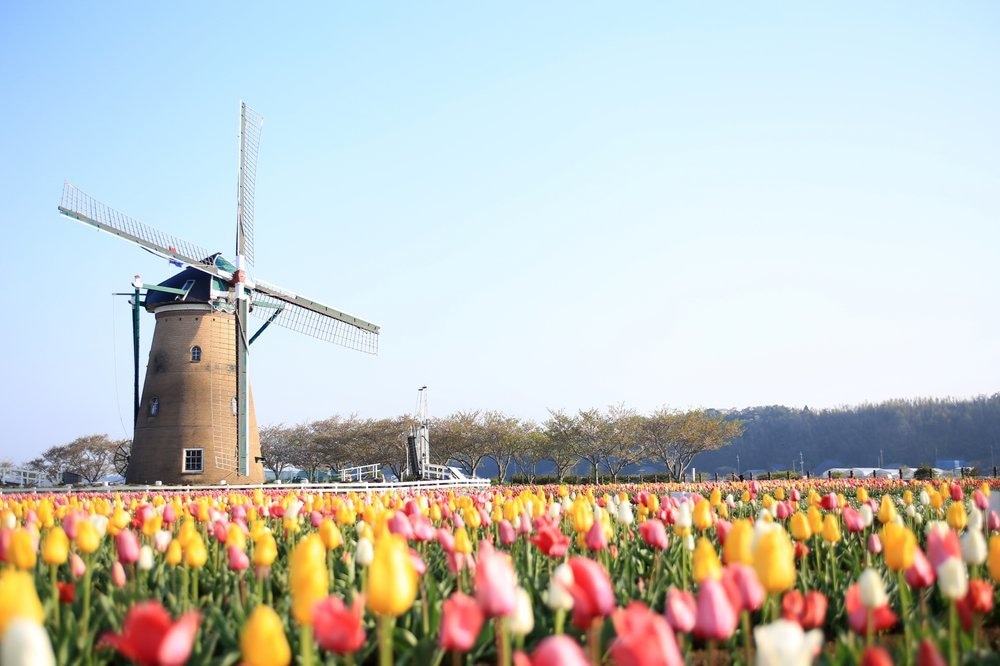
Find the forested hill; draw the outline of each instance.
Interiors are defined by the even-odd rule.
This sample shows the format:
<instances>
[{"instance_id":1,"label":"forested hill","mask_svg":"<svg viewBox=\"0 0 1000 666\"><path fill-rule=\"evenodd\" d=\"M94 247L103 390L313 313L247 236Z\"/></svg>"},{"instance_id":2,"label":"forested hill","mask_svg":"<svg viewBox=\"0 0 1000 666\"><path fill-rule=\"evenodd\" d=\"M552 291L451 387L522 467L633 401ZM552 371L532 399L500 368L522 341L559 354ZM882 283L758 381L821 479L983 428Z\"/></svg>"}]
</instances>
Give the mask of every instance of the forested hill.
<instances>
[{"instance_id":1,"label":"forested hill","mask_svg":"<svg viewBox=\"0 0 1000 666\"><path fill-rule=\"evenodd\" d=\"M779 406L755 407L731 412L732 417L741 419L745 433L728 447L698 455L692 463L697 469L707 471L735 471L738 459L740 470L783 470L800 468L800 453L806 470L815 475L831 467L877 467L895 468L902 466L935 465L936 461L960 461L990 473L994 464L1000 466L1000 397L999 393L967 400L937 399L903 400L826 410L796 409Z\"/></svg>"}]
</instances>

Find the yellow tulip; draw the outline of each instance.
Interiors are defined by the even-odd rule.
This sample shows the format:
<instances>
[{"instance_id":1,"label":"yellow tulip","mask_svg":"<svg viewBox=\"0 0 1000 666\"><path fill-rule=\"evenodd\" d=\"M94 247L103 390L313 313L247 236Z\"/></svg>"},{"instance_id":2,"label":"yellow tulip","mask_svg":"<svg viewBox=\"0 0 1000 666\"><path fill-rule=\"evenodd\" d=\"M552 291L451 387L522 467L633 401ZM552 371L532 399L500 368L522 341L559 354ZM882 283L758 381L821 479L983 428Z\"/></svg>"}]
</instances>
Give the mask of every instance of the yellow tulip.
<instances>
[{"instance_id":1,"label":"yellow tulip","mask_svg":"<svg viewBox=\"0 0 1000 666\"><path fill-rule=\"evenodd\" d=\"M176 566L182 561L183 555L182 549L180 543L177 539L172 539L168 546L165 555L165 562L169 565Z\"/></svg>"},{"instance_id":2,"label":"yellow tulip","mask_svg":"<svg viewBox=\"0 0 1000 666\"><path fill-rule=\"evenodd\" d=\"M322 521L319 528L319 534L327 550L332 550L340 547L343 543L343 537L341 532L334 521L328 518Z\"/></svg>"},{"instance_id":3,"label":"yellow tulip","mask_svg":"<svg viewBox=\"0 0 1000 666\"><path fill-rule=\"evenodd\" d=\"M753 525L749 519L737 519L733 523L723 547L722 557L725 564L739 563L752 565L753 561L752 546L754 531Z\"/></svg>"},{"instance_id":4,"label":"yellow tulip","mask_svg":"<svg viewBox=\"0 0 1000 666\"><path fill-rule=\"evenodd\" d=\"M190 539L186 547L184 547L184 562L189 567L199 569L203 567L207 560L208 555L206 546L200 534L196 533L194 537Z\"/></svg>"},{"instance_id":5,"label":"yellow tulip","mask_svg":"<svg viewBox=\"0 0 1000 666\"><path fill-rule=\"evenodd\" d=\"M811 504L807 511L807 516L810 528L813 534L817 534L822 531L824 519L822 511L816 505Z\"/></svg>"},{"instance_id":6,"label":"yellow tulip","mask_svg":"<svg viewBox=\"0 0 1000 666\"><path fill-rule=\"evenodd\" d=\"M862 504L868 501L869 497L869 493L865 487L858 487L856 495L858 504Z\"/></svg>"},{"instance_id":7,"label":"yellow tulip","mask_svg":"<svg viewBox=\"0 0 1000 666\"><path fill-rule=\"evenodd\" d=\"M695 504L692 515L692 520L694 525L698 530L703 531L711 527L714 523L715 516L712 510L712 506L708 500L702 498Z\"/></svg>"},{"instance_id":8,"label":"yellow tulip","mask_svg":"<svg viewBox=\"0 0 1000 666\"><path fill-rule=\"evenodd\" d=\"M416 597L418 577L409 553L409 548L405 539L399 535L387 534L381 537L375 545L374 558L369 568L366 589L366 599L368 608L377 615L398 617L411 608Z\"/></svg>"},{"instance_id":9,"label":"yellow tulip","mask_svg":"<svg viewBox=\"0 0 1000 666\"><path fill-rule=\"evenodd\" d=\"M966 527L967 521L967 515L964 504L959 501L957 502L952 502L947 512L947 523L954 529L960 531Z\"/></svg>"},{"instance_id":10,"label":"yellow tulip","mask_svg":"<svg viewBox=\"0 0 1000 666\"><path fill-rule=\"evenodd\" d=\"M716 507L722 504L722 499L721 490L717 487L710 492L709 502L712 507Z\"/></svg>"},{"instance_id":11,"label":"yellow tulip","mask_svg":"<svg viewBox=\"0 0 1000 666\"><path fill-rule=\"evenodd\" d=\"M774 494L775 499L779 501L784 501L786 497L786 494L784 486L778 486L775 491Z\"/></svg>"},{"instance_id":12,"label":"yellow tulip","mask_svg":"<svg viewBox=\"0 0 1000 666\"><path fill-rule=\"evenodd\" d=\"M811 527L810 522L806 514L801 511L796 511L792 516L790 522L790 530L793 537L799 541L805 541L812 537L813 531Z\"/></svg>"},{"instance_id":13,"label":"yellow tulip","mask_svg":"<svg viewBox=\"0 0 1000 666\"><path fill-rule=\"evenodd\" d=\"M882 495L882 498L880 508L878 512L878 519L883 525L891 522L895 520L897 513L894 502L889 494Z\"/></svg>"},{"instance_id":14,"label":"yellow tulip","mask_svg":"<svg viewBox=\"0 0 1000 666\"><path fill-rule=\"evenodd\" d=\"M909 489L905 489L902 497L904 505L909 506L913 504L913 492Z\"/></svg>"},{"instance_id":15,"label":"yellow tulip","mask_svg":"<svg viewBox=\"0 0 1000 666\"><path fill-rule=\"evenodd\" d=\"M241 527L235 523L231 523L227 531L225 543L227 547L234 546L240 550L245 552L247 539Z\"/></svg>"},{"instance_id":16,"label":"yellow tulip","mask_svg":"<svg viewBox=\"0 0 1000 666\"><path fill-rule=\"evenodd\" d=\"M61 565L67 561L69 554L69 540L67 534L61 526L56 526L48 532L42 544L42 556L44 563L52 565Z\"/></svg>"},{"instance_id":17,"label":"yellow tulip","mask_svg":"<svg viewBox=\"0 0 1000 666\"><path fill-rule=\"evenodd\" d=\"M270 532L263 532L254 544L253 564L257 567L269 567L274 561L277 556L277 545L273 536Z\"/></svg>"},{"instance_id":18,"label":"yellow tulip","mask_svg":"<svg viewBox=\"0 0 1000 666\"><path fill-rule=\"evenodd\" d=\"M87 554L95 552L100 545L101 536L92 522L88 520L82 520L77 524L76 546L82 553Z\"/></svg>"},{"instance_id":19,"label":"yellow tulip","mask_svg":"<svg viewBox=\"0 0 1000 666\"><path fill-rule=\"evenodd\" d=\"M9 562L19 569L24 570L34 569L37 560L37 556L35 542L30 531L25 528L18 528L11 533L9 545L7 551L7 558Z\"/></svg>"},{"instance_id":20,"label":"yellow tulip","mask_svg":"<svg viewBox=\"0 0 1000 666\"><path fill-rule=\"evenodd\" d=\"M823 540L830 544L840 541L841 537L841 531L839 522L834 514L827 514L824 518L821 532Z\"/></svg>"},{"instance_id":21,"label":"yellow tulip","mask_svg":"<svg viewBox=\"0 0 1000 666\"><path fill-rule=\"evenodd\" d=\"M481 524L481 517L477 508L469 506L463 510L463 517L467 526L474 530L479 528Z\"/></svg>"},{"instance_id":22,"label":"yellow tulip","mask_svg":"<svg viewBox=\"0 0 1000 666\"><path fill-rule=\"evenodd\" d=\"M910 529L894 522L884 524L882 532L882 540L883 550L886 566L894 571L905 571L912 566L914 559L914 551L916 547L916 536Z\"/></svg>"},{"instance_id":23,"label":"yellow tulip","mask_svg":"<svg viewBox=\"0 0 1000 666\"><path fill-rule=\"evenodd\" d=\"M273 609L265 605L259 605L249 616L240 632L240 647L243 658L243 663L247 666L288 666L291 662L291 652L281 619Z\"/></svg>"},{"instance_id":24,"label":"yellow tulip","mask_svg":"<svg viewBox=\"0 0 1000 666\"><path fill-rule=\"evenodd\" d=\"M455 553L468 554L472 553L472 544L468 534L465 528L459 528L455 530L454 537L454 549Z\"/></svg>"},{"instance_id":25,"label":"yellow tulip","mask_svg":"<svg viewBox=\"0 0 1000 666\"><path fill-rule=\"evenodd\" d=\"M328 575L325 558L327 551L319 534L313 533L300 540L291 553L289 568L289 587L291 591L293 616L300 625L312 625L313 609L318 602L325 598L328 592Z\"/></svg>"},{"instance_id":26,"label":"yellow tulip","mask_svg":"<svg viewBox=\"0 0 1000 666\"><path fill-rule=\"evenodd\" d=\"M722 575L722 567L715 549L711 542L706 537L701 537L698 541L692 556L692 576L696 583L700 583L709 578L720 580Z\"/></svg>"},{"instance_id":27,"label":"yellow tulip","mask_svg":"<svg viewBox=\"0 0 1000 666\"><path fill-rule=\"evenodd\" d=\"M131 521L131 517L122 507L117 507L110 516L107 532L113 536L118 534L119 532L128 527Z\"/></svg>"},{"instance_id":28,"label":"yellow tulip","mask_svg":"<svg viewBox=\"0 0 1000 666\"><path fill-rule=\"evenodd\" d=\"M987 563L990 576L995 582L1000 582L1000 535L994 535L990 537L988 557Z\"/></svg>"},{"instance_id":29,"label":"yellow tulip","mask_svg":"<svg viewBox=\"0 0 1000 666\"><path fill-rule=\"evenodd\" d=\"M772 528L765 531L759 538L753 555L754 559L753 566L764 589L769 593L779 593L789 589L795 584L796 574L794 555L794 547L788 535L782 528Z\"/></svg>"},{"instance_id":30,"label":"yellow tulip","mask_svg":"<svg viewBox=\"0 0 1000 666\"><path fill-rule=\"evenodd\" d=\"M932 490L929 494L930 498L931 507L936 510L939 510L942 506L944 501L944 497L941 493L936 490Z\"/></svg>"},{"instance_id":31,"label":"yellow tulip","mask_svg":"<svg viewBox=\"0 0 1000 666\"><path fill-rule=\"evenodd\" d=\"M26 571L8 570L1 570L0 575L0 637L4 634L10 622L16 619L27 619L40 625L44 620L44 612L36 591L33 576Z\"/></svg>"},{"instance_id":32,"label":"yellow tulip","mask_svg":"<svg viewBox=\"0 0 1000 666\"><path fill-rule=\"evenodd\" d=\"M161 529L163 520L162 515L155 513L154 514L145 519L141 528L143 535L148 537L152 537Z\"/></svg>"}]
</instances>

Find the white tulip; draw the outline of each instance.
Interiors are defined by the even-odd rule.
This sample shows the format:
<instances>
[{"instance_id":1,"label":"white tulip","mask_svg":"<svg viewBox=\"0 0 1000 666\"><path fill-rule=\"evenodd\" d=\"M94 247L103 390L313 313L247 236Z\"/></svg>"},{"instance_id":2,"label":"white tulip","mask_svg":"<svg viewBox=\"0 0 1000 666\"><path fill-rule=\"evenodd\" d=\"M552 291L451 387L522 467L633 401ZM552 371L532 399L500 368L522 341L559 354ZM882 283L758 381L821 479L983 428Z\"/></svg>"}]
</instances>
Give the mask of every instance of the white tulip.
<instances>
[{"instance_id":1,"label":"white tulip","mask_svg":"<svg viewBox=\"0 0 1000 666\"><path fill-rule=\"evenodd\" d=\"M867 568L862 573L858 581L860 599L863 606L869 609L879 608L888 602L887 594L881 576L875 569Z\"/></svg>"},{"instance_id":2,"label":"white tulip","mask_svg":"<svg viewBox=\"0 0 1000 666\"><path fill-rule=\"evenodd\" d=\"M961 551L964 562L970 565L980 565L986 562L988 554L988 545L980 527L978 530L967 530L961 538Z\"/></svg>"},{"instance_id":3,"label":"white tulip","mask_svg":"<svg viewBox=\"0 0 1000 666\"><path fill-rule=\"evenodd\" d=\"M515 606L513 614L508 617L507 623L508 628L513 636L525 636L531 633L534 627L534 623L532 599L526 589L519 586L516 591L515 600Z\"/></svg>"},{"instance_id":4,"label":"white tulip","mask_svg":"<svg viewBox=\"0 0 1000 666\"><path fill-rule=\"evenodd\" d=\"M634 515L631 503L627 500L619 503L617 510L617 518L620 523L626 525L632 525L634 522Z\"/></svg>"},{"instance_id":5,"label":"white tulip","mask_svg":"<svg viewBox=\"0 0 1000 666\"><path fill-rule=\"evenodd\" d=\"M958 557L949 557L937 567L937 583L942 595L947 599L956 601L965 597L968 589L968 578L965 564Z\"/></svg>"},{"instance_id":6,"label":"white tulip","mask_svg":"<svg viewBox=\"0 0 1000 666\"><path fill-rule=\"evenodd\" d=\"M573 584L574 579L572 571L568 564L562 563L553 572L545 598L545 602L548 607L553 610L568 610L572 609L574 601L572 596L568 590Z\"/></svg>"},{"instance_id":7,"label":"white tulip","mask_svg":"<svg viewBox=\"0 0 1000 666\"><path fill-rule=\"evenodd\" d=\"M374 558L373 544L367 537L360 537L357 543L355 551L355 558L357 563L363 566L366 566L370 565Z\"/></svg>"},{"instance_id":8,"label":"white tulip","mask_svg":"<svg viewBox=\"0 0 1000 666\"><path fill-rule=\"evenodd\" d=\"M154 565L154 556L153 549L148 545L143 545L140 549L138 561L137 563L139 570L148 571L152 569Z\"/></svg>"},{"instance_id":9,"label":"white tulip","mask_svg":"<svg viewBox=\"0 0 1000 666\"><path fill-rule=\"evenodd\" d=\"M42 626L24 618L16 618L9 623L0 643L0 662L5 666L54 666L56 662L51 643L47 632Z\"/></svg>"},{"instance_id":10,"label":"white tulip","mask_svg":"<svg viewBox=\"0 0 1000 666\"><path fill-rule=\"evenodd\" d=\"M797 622L781 619L769 624L755 627L753 631L757 649L755 660L756 666L806 666L811 665L823 642L823 632L815 628L806 633Z\"/></svg>"}]
</instances>

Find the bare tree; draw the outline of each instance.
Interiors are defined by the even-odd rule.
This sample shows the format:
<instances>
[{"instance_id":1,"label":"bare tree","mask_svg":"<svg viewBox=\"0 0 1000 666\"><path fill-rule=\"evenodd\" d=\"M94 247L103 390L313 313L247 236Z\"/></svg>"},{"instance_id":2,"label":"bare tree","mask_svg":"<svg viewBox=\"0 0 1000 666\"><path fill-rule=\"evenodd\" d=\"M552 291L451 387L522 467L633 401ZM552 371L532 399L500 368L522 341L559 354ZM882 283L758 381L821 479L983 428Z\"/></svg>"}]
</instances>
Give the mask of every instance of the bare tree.
<instances>
[{"instance_id":1,"label":"bare tree","mask_svg":"<svg viewBox=\"0 0 1000 666\"><path fill-rule=\"evenodd\" d=\"M291 459L295 456L292 447L292 430L281 424L273 426L267 426L260 429L261 454L265 468L273 472L276 480L281 480L282 473L293 464Z\"/></svg>"},{"instance_id":2,"label":"bare tree","mask_svg":"<svg viewBox=\"0 0 1000 666\"><path fill-rule=\"evenodd\" d=\"M488 411L483 414L482 421L482 428L483 448L487 456L495 462L498 468L498 482L503 483L505 480L517 449L520 429L518 419L508 416L496 411Z\"/></svg>"},{"instance_id":3,"label":"bare tree","mask_svg":"<svg viewBox=\"0 0 1000 666\"><path fill-rule=\"evenodd\" d=\"M744 425L737 419L727 419L724 414L699 410L682 413L662 407L644 421L643 432L650 456L665 466L668 473L673 480L680 481L696 454L723 447L742 434Z\"/></svg>"},{"instance_id":4,"label":"bare tree","mask_svg":"<svg viewBox=\"0 0 1000 666\"><path fill-rule=\"evenodd\" d=\"M477 469L488 455L484 445L483 429L480 418L480 412L476 410L455 413L443 419L435 419L431 429L436 450L443 453L440 457L446 461L453 460L462 465L470 475L475 476Z\"/></svg>"},{"instance_id":5,"label":"bare tree","mask_svg":"<svg viewBox=\"0 0 1000 666\"><path fill-rule=\"evenodd\" d=\"M644 451L642 446L641 427L642 419L635 410L620 404L609 407L601 425L602 459L611 476L614 483L618 483L618 478L624 467L643 461Z\"/></svg>"},{"instance_id":6,"label":"bare tree","mask_svg":"<svg viewBox=\"0 0 1000 666\"><path fill-rule=\"evenodd\" d=\"M125 442L112 440L105 434L79 437L69 444L51 447L39 457L29 462L28 467L37 470L56 483L61 482L65 473L75 474L88 483L93 483L112 471L114 451Z\"/></svg>"},{"instance_id":7,"label":"bare tree","mask_svg":"<svg viewBox=\"0 0 1000 666\"><path fill-rule=\"evenodd\" d=\"M519 473L527 477L529 483L534 483L537 476L537 464L547 458L548 441L544 433L535 422L527 421L520 423L513 454L513 458Z\"/></svg>"},{"instance_id":8,"label":"bare tree","mask_svg":"<svg viewBox=\"0 0 1000 666\"><path fill-rule=\"evenodd\" d=\"M562 482L571 468L579 462L580 458L575 443L579 435L578 417L568 415L564 411L549 409L549 417L543 425L545 438L547 442L547 452L544 458L553 462L558 482Z\"/></svg>"}]
</instances>

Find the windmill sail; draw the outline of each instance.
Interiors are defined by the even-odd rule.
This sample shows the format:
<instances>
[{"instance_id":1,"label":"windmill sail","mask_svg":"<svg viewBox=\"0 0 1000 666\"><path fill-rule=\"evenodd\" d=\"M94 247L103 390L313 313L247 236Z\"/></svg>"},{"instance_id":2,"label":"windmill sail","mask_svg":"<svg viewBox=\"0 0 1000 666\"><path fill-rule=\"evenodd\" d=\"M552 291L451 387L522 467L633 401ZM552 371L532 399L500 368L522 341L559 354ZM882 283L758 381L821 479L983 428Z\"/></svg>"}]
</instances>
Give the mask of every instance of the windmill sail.
<instances>
[{"instance_id":1,"label":"windmill sail","mask_svg":"<svg viewBox=\"0 0 1000 666\"><path fill-rule=\"evenodd\" d=\"M241 105L240 162L238 205L237 255L242 255L245 259L248 267L253 266L254 258L254 201L256 170L260 139L263 122L263 117L244 103Z\"/></svg>"},{"instance_id":2,"label":"windmill sail","mask_svg":"<svg viewBox=\"0 0 1000 666\"><path fill-rule=\"evenodd\" d=\"M66 216L133 243L169 260L178 261L228 281L232 279L232 273L215 265L211 259L216 255L207 250L138 221L94 199L69 182L65 181L59 212Z\"/></svg>"},{"instance_id":3,"label":"windmill sail","mask_svg":"<svg viewBox=\"0 0 1000 666\"><path fill-rule=\"evenodd\" d=\"M351 349L377 355L379 326L322 304L287 290L258 281L254 286L252 314L265 319L273 318L276 309L283 310L273 319L274 323L298 332Z\"/></svg>"}]
</instances>

